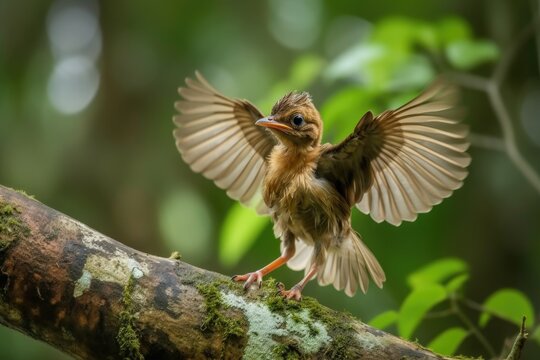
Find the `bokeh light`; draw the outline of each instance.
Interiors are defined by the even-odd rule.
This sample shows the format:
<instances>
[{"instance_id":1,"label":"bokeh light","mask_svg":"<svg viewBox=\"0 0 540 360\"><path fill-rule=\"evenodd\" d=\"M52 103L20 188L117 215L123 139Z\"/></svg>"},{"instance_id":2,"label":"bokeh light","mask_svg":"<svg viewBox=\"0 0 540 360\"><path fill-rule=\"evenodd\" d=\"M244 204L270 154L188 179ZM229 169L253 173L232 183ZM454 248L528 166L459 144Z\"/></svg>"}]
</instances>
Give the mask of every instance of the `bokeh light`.
<instances>
[{"instance_id":1,"label":"bokeh light","mask_svg":"<svg viewBox=\"0 0 540 360\"><path fill-rule=\"evenodd\" d=\"M280 44L293 49L304 49L308 48L316 41L319 36L320 32L322 12L322 2L319 0L269 0L270 12L270 20L269 25L271 33Z\"/></svg>"},{"instance_id":2,"label":"bokeh light","mask_svg":"<svg viewBox=\"0 0 540 360\"><path fill-rule=\"evenodd\" d=\"M47 26L47 32L54 54L59 57L68 56L83 53L95 60L101 51L101 35L97 15L98 7L96 2L91 0L87 1L78 1L60 0L53 3L48 15Z\"/></svg>"},{"instance_id":3,"label":"bokeh light","mask_svg":"<svg viewBox=\"0 0 540 360\"><path fill-rule=\"evenodd\" d=\"M85 109L91 102L95 96L99 87L99 73L95 63L98 59L101 52L101 34L98 21L98 7L96 1L80 1L58 0L51 5L47 21L47 31L51 49L56 61L48 82L47 91L50 102L55 109L64 114L75 114Z\"/></svg>"},{"instance_id":4,"label":"bokeh light","mask_svg":"<svg viewBox=\"0 0 540 360\"><path fill-rule=\"evenodd\" d=\"M99 75L97 70L91 61L87 58L79 56L75 56L61 60L56 64L49 80L47 90L49 98L53 106L59 111L65 114L73 114L81 111L88 106L94 97L99 87Z\"/></svg>"}]
</instances>

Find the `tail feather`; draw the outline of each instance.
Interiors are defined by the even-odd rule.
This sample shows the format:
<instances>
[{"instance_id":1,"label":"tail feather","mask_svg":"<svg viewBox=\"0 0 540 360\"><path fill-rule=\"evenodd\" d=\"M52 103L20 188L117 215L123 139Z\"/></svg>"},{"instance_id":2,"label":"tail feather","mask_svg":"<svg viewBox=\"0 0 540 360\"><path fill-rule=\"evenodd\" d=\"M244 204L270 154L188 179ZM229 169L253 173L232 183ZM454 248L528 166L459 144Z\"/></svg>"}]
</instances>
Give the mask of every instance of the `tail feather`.
<instances>
[{"instance_id":1,"label":"tail feather","mask_svg":"<svg viewBox=\"0 0 540 360\"><path fill-rule=\"evenodd\" d=\"M373 254L362 241L361 239L357 239L356 243L359 248L357 254L361 254L365 262L367 270L368 270L371 277L375 283L379 288L383 288L383 283L386 279L384 271L380 265L378 261Z\"/></svg>"},{"instance_id":2,"label":"tail feather","mask_svg":"<svg viewBox=\"0 0 540 360\"><path fill-rule=\"evenodd\" d=\"M319 268L317 275L318 283L323 286L331 284L338 290L344 290L348 296L354 296L358 288L364 293L368 292L369 278L371 277L376 285L381 288L386 279L385 274L379 263L373 254L362 241L358 234L351 232L351 234L342 244L339 248L332 248L328 250L325 261ZM300 270L304 269L307 274L314 259L314 247L301 240L295 240L295 246L296 250L295 254L286 264L293 270Z\"/></svg>"},{"instance_id":3,"label":"tail feather","mask_svg":"<svg viewBox=\"0 0 540 360\"><path fill-rule=\"evenodd\" d=\"M351 236L337 249L331 249L328 251L325 263L321 266L317 275L318 281L320 285L324 285L333 284L337 290L344 290L348 296L353 296L358 288L364 293L367 293L370 276L378 287L382 287L385 280L386 280L384 272L377 260L372 253L362 241L357 234L351 232Z\"/></svg>"}]
</instances>

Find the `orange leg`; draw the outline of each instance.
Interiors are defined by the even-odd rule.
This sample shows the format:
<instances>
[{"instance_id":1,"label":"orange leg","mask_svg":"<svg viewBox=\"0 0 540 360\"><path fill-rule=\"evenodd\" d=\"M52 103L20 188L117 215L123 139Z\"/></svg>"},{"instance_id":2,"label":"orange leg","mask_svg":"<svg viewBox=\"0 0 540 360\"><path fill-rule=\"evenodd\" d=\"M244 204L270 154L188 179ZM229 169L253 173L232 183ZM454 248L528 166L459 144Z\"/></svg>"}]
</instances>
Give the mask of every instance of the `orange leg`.
<instances>
[{"instance_id":1,"label":"orange leg","mask_svg":"<svg viewBox=\"0 0 540 360\"><path fill-rule=\"evenodd\" d=\"M244 289L248 290L255 282L260 289L262 282L262 278L266 275L275 270L283 265L294 255L295 251L294 247L290 247L285 250L284 254L279 257L261 269L257 271L248 273L243 275L236 275L232 277L232 280L238 282L245 281L244 285Z\"/></svg>"},{"instance_id":2,"label":"orange leg","mask_svg":"<svg viewBox=\"0 0 540 360\"><path fill-rule=\"evenodd\" d=\"M278 288L281 295L287 299L294 299L298 301L302 299L301 293L306 284L310 280L317 274L318 267L314 262L311 266L309 271L305 277L301 281L295 285L289 290L285 290L284 284L278 282Z\"/></svg>"}]
</instances>

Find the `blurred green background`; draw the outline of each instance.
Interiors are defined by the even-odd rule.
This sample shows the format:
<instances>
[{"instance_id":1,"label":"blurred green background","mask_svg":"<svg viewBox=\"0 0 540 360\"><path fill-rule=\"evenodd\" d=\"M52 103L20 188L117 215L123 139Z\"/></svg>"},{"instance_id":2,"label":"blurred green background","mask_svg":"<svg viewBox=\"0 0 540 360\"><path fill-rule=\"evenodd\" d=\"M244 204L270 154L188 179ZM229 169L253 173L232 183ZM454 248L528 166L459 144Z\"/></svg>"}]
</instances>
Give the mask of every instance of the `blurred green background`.
<instances>
[{"instance_id":1,"label":"blurred green background","mask_svg":"<svg viewBox=\"0 0 540 360\"><path fill-rule=\"evenodd\" d=\"M537 2L501 0L409 1L358 1L286 0L250 1L128 1L66 0L0 1L0 184L33 193L37 199L136 249L164 257L177 250L191 264L230 275L255 270L279 255L279 242L274 239L269 222L252 221L252 211L238 209L222 190L189 169L182 161L172 139L172 120L177 87L198 68L223 94L250 99L265 113L284 92L296 89L310 91L325 120L325 141L340 141L367 109L379 112L409 100L441 72L489 76L524 30L531 27ZM500 124L484 92L464 88L465 122L471 126L473 162L463 188L415 222L396 227L375 221L355 210L352 223L385 268L388 279L383 290L372 287L367 294L348 298L344 293L310 283L304 293L333 308L346 310L366 321L386 310L399 308L409 290L406 275L434 260L449 256L461 258L469 265L471 278L465 286L468 297L480 303L498 288L513 287L523 292L540 310L540 193L509 159L502 148ZM539 30L534 28L519 48L502 85L503 100L508 109L519 148L534 171L540 171L540 137ZM2 327L0 331L0 359L58 359L61 355L56 350ZM426 345L438 331L457 322L451 319L426 319L413 336ZM483 331L499 351L505 338L515 335L516 328L492 320ZM472 336L464 341L458 352L476 356L486 353ZM284 268L272 275L290 287L303 275ZM526 347L526 359L540 357L540 347L532 341Z\"/></svg>"}]
</instances>

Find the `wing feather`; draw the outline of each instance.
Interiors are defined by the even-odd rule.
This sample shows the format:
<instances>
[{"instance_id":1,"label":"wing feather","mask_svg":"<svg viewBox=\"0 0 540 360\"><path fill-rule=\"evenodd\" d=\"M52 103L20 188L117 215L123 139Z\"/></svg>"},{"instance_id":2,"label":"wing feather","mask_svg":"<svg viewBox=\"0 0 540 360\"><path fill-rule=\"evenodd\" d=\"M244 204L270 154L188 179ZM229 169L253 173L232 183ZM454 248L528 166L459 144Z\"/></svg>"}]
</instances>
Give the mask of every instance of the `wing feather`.
<instances>
[{"instance_id":1,"label":"wing feather","mask_svg":"<svg viewBox=\"0 0 540 360\"><path fill-rule=\"evenodd\" d=\"M467 138L468 128L460 122L456 111L457 89L440 79L417 97L396 110L387 111L374 118L369 112L360 120L353 133L338 145L325 145L317 169L317 174L336 184L347 185L339 187L346 198L351 199L360 211L371 215L376 222L386 221L397 226L403 221L414 221L419 213L429 212L432 207L440 202L463 184L471 158L466 152L469 145ZM336 174L348 176L348 180L338 179Z\"/></svg>"},{"instance_id":2,"label":"wing feather","mask_svg":"<svg viewBox=\"0 0 540 360\"><path fill-rule=\"evenodd\" d=\"M254 206L259 214L268 214L268 209L262 202L261 187L266 167L266 159L275 144L275 140L265 131L255 125L255 121L264 117L257 108L246 100L232 99L221 94L204 79L197 71L195 79L186 78L186 87L177 90L183 99L176 102L174 107L181 113L172 118L176 126L174 133L176 145L184 160L195 171L214 181L217 186L225 190L230 197L247 205Z\"/></svg>"}]
</instances>

